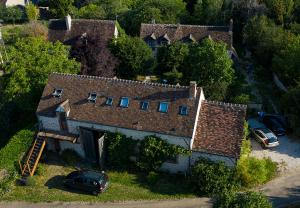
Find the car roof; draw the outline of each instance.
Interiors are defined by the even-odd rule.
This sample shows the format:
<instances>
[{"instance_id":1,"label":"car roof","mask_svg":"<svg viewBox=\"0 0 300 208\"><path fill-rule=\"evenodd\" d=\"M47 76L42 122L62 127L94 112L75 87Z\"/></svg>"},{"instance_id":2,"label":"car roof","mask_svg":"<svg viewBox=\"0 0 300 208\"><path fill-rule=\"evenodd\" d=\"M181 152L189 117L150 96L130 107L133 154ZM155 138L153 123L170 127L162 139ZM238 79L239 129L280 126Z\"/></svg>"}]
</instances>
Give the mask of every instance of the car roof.
<instances>
[{"instance_id":1,"label":"car roof","mask_svg":"<svg viewBox=\"0 0 300 208\"><path fill-rule=\"evenodd\" d=\"M100 180L102 179L104 175L103 173L94 171L86 170L87 171L82 171L82 175L89 178L96 180Z\"/></svg>"}]
</instances>

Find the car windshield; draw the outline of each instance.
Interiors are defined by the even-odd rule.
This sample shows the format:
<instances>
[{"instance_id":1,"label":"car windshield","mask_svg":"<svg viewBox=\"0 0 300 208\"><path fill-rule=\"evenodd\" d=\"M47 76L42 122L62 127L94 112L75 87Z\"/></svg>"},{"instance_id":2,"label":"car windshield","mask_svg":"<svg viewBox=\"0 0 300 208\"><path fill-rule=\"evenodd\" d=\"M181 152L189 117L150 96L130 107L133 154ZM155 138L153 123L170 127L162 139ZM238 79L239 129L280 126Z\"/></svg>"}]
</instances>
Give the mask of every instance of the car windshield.
<instances>
[{"instance_id":1,"label":"car windshield","mask_svg":"<svg viewBox=\"0 0 300 208\"><path fill-rule=\"evenodd\" d=\"M265 128L264 128L260 130L266 134L271 133L272 133L269 129Z\"/></svg>"},{"instance_id":2,"label":"car windshield","mask_svg":"<svg viewBox=\"0 0 300 208\"><path fill-rule=\"evenodd\" d=\"M268 138L269 143L273 143L278 141L277 140L275 137L270 137L272 138Z\"/></svg>"}]
</instances>

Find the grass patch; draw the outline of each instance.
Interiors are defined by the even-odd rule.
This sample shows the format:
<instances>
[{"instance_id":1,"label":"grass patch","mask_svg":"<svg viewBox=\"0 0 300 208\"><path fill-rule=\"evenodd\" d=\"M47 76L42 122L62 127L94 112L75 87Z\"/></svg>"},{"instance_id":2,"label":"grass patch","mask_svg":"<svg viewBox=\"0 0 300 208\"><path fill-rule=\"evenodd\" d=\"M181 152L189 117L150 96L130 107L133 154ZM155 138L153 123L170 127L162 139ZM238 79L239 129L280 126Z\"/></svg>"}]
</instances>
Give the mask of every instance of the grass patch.
<instances>
[{"instance_id":1,"label":"grass patch","mask_svg":"<svg viewBox=\"0 0 300 208\"><path fill-rule=\"evenodd\" d=\"M34 186L18 186L14 185L12 191L4 195L2 199L10 201L23 201L38 202L42 201L46 202L59 201L82 201L95 202L99 201L102 202L114 201L137 200L151 200L172 199L192 197L195 197L190 188L189 185L184 177L161 175L157 182L153 185L148 183L147 180L146 175L133 173L112 171L107 172L111 182L110 187L106 192L97 196L90 195L83 192L72 191L63 187L62 183L63 177L75 169L72 167L65 167L60 164L43 164L45 169L45 174L34 176Z\"/></svg>"}]
</instances>

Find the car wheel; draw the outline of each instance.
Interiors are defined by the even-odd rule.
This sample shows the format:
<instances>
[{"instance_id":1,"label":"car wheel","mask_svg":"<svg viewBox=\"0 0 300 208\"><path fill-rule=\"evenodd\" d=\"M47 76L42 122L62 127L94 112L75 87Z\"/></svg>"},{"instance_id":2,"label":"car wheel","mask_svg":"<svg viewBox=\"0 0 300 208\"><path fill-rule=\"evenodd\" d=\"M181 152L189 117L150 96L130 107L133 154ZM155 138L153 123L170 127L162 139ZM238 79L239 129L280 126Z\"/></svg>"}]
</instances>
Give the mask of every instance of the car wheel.
<instances>
[{"instance_id":1,"label":"car wheel","mask_svg":"<svg viewBox=\"0 0 300 208\"><path fill-rule=\"evenodd\" d=\"M94 191L91 193L95 196L97 196L99 193L96 191Z\"/></svg>"}]
</instances>

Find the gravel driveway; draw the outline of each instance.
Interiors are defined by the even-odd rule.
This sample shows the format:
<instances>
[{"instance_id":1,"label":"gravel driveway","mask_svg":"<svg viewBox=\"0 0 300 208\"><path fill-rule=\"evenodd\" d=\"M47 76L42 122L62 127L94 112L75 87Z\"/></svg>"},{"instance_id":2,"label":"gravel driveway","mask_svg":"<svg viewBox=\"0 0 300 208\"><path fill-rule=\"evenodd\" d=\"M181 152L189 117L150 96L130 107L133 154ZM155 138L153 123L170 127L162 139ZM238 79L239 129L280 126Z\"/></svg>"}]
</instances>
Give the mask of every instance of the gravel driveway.
<instances>
[{"instance_id":1,"label":"gravel driveway","mask_svg":"<svg viewBox=\"0 0 300 208\"><path fill-rule=\"evenodd\" d=\"M293 138L289 136L280 136L279 139L280 145L277 147L270 149L263 149L260 144L258 144L253 138L252 141L252 151L251 155L258 158L269 157L274 161L279 163L280 171L283 172L295 172L296 170L300 171L300 139L296 138ZM259 122L255 119L249 119L248 121L250 128L264 127L264 124L263 124Z\"/></svg>"}]
</instances>

